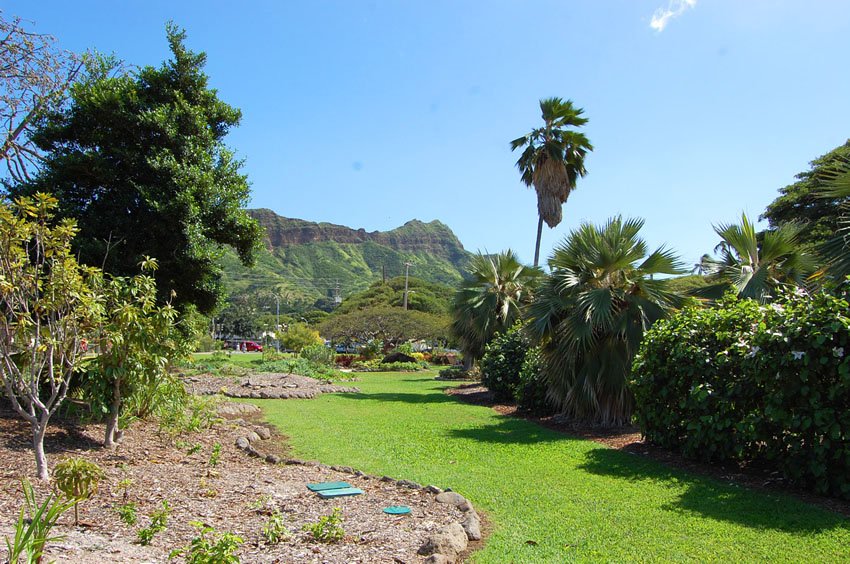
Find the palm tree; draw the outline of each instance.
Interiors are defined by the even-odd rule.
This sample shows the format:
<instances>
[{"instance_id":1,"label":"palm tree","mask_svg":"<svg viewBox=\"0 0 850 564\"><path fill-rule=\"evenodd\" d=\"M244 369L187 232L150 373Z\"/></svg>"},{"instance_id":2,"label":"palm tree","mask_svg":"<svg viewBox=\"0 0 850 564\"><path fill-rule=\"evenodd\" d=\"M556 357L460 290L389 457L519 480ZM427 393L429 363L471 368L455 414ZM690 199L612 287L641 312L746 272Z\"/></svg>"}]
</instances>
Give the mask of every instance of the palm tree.
<instances>
[{"instance_id":1,"label":"palm tree","mask_svg":"<svg viewBox=\"0 0 850 564\"><path fill-rule=\"evenodd\" d=\"M632 361L644 333L652 323L683 303L683 297L668 288L666 280L653 278L657 274L682 274L686 271L672 252L662 247L647 256L647 245L638 235L644 220L615 217L600 227L585 223L571 233L555 251L549 262L551 273L538 290L528 312L530 332L541 341L544 376L547 382L550 400L567 416L583 422L608 426L626 424L632 415L633 399L628 384Z\"/></svg>"},{"instance_id":2,"label":"palm tree","mask_svg":"<svg viewBox=\"0 0 850 564\"><path fill-rule=\"evenodd\" d=\"M834 168L824 174L826 187L820 191L820 196L826 198L841 198L840 204L839 229L833 238L824 243L819 250L827 262L826 270L834 279L840 283L850 274L850 161L846 158L840 158Z\"/></svg>"},{"instance_id":3,"label":"palm tree","mask_svg":"<svg viewBox=\"0 0 850 564\"><path fill-rule=\"evenodd\" d=\"M778 288L785 285L803 285L807 276L816 269L816 258L801 247L799 238L804 226L796 223L782 223L775 229L756 233L754 224L742 213L741 224L723 224L713 227L722 240L714 250L720 254L720 259L710 258L704 261L709 275L720 283L704 289L704 296L715 297L731 284L740 297L754 299L764 303L776 294Z\"/></svg>"},{"instance_id":4,"label":"palm tree","mask_svg":"<svg viewBox=\"0 0 850 564\"><path fill-rule=\"evenodd\" d=\"M526 147L515 164L521 173L521 179L527 187L534 186L537 194L539 215L534 260L534 266L538 266L543 221L552 229L562 221L562 207L575 186L577 178L586 174L584 159L588 151L592 151L593 147L585 135L569 128L582 127L588 120L582 117L583 109L574 107L572 101L555 97L541 100L540 105L544 125L511 142L511 150Z\"/></svg>"},{"instance_id":5,"label":"palm tree","mask_svg":"<svg viewBox=\"0 0 850 564\"><path fill-rule=\"evenodd\" d=\"M452 309L452 332L457 339L464 354L465 368L470 369L474 361L481 358L485 347L495 334L511 327L520 316L521 306L528 303L533 288L542 273L539 269L528 267L522 264L511 249L494 256L487 256L479 254L473 258L470 269L471 273L470 278L462 283L453 300Z\"/></svg>"}]
</instances>

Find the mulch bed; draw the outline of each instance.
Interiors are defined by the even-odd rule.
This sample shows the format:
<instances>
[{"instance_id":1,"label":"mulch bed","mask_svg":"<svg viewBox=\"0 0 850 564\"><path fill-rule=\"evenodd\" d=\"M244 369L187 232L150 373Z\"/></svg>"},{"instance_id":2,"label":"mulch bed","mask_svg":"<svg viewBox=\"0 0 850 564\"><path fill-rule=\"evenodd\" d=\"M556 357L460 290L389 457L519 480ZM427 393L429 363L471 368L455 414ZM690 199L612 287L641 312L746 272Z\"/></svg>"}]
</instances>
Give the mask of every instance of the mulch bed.
<instances>
[{"instance_id":1,"label":"mulch bed","mask_svg":"<svg viewBox=\"0 0 850 564\"><path fill-rule=\"evenodd\" d=\"M73 510L63 515L53 532L66 537L50 544L46 561L101 564L105 562L167 562L170 550L188 545L198 530L189 523L199 520L221 532L237 533L245 541L238 553L243 562L418 562L424 559L416 553L429 533L460 518L461 513L454 507L436 502L432 494L366 476L356 476L321 466L272 464L248 456L233 445L236 437L244 433L244 425L225 422L203 432L173 436L162 434L155 424L146 422L135 423L115 450L101 448L102 425L79 425L57 421L49 429L45 442L51 466L66 456L81 456L100 465L107 473L96 496L80 505L81 526L73 527ZM28 426L10 410L0 410L0 537L13 536L14 522L22 505L21 478L30 478L43 500L50 488L34 479L35 469ZM341 507L346 535L340 544L324 544L313 541L301 527L331 513L334 507ZM307 482L345 481L366 491L364 495L325 501L306 489ZM137 544L137 530L150 524L149 515L160 507L164 499L172 506L167 530L156 535L150 547ZM260 534L273 509L282 512L292 540L269 546ZM122 479L132 480L126 501L137 504L139 520L134 527L120 521L115 509L125 501L119 483ZM384 506L407 505L413 509L410 516L392 516L382 513ZM279 435L263 442L273 444L283 457L285 445ZM211 466L210 457L216 443L221 445L220 462ZM5 554L5 544L0 540L0 554Z\"/></svg>"},{"instance_id":2,"label":"mulch bed","mask_svg":"<svg viewBox=\"0 0 850 564\"><path fill-rule=\"evenodd\" d=\"M604 428L575 425L556 416L540 417L531 416L518 411L516 405L496 403L493 393L479 383L472 383L446 389L446 393L468 403L490 407L504 416L519 417L564 434L593 441L618 450L649 458L673 468L762 491L789 494L801 500L850 517L850 502L818 495L791 486L784 482L778 472L759 467L742 467L726 464L711 464L690 460L673 451L646 442L637 427Z\"/></svg>"}]
</instances>

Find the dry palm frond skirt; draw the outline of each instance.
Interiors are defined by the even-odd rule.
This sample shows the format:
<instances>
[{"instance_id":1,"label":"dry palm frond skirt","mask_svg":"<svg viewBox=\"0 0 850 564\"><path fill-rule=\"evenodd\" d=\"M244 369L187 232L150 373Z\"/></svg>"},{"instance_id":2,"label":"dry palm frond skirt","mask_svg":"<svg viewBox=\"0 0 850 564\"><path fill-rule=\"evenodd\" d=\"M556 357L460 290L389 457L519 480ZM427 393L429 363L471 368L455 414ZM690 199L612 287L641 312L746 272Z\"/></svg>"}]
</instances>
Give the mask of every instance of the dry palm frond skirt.
<instances>
[{"instance_id":1,"label":"dry palm frond skirt","mask_svg":"<svg viewBox=\"0 0 850 564\"><path fill-rule=\"evenodd\" d=\"M550 228L555 228L562 220L562 206L570 192L570 185L564 164L559 160L548 158L541 161L532 174L532 181L538 196L538 212Z\"/></svg>"}]
</instances>

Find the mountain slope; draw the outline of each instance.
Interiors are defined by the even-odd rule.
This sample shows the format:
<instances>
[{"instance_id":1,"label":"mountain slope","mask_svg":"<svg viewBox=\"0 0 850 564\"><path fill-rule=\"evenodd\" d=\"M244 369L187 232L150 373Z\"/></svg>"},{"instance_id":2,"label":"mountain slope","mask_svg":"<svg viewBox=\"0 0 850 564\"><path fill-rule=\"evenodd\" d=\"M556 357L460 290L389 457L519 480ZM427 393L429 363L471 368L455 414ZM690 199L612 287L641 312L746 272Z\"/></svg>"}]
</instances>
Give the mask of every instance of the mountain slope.
<instances>
[{"instance_id":1,"label":"mountain slope","mask_svg":"<svg viewBox=\"0 0 850 564\"><path fill-rule=\"evenodd\" d=\"M427 281L453 285L460 281L471 257L448 226L438 221L426 223L414 219L391 231L368 231L327 223L317 223L282 217L267 208L248 211L267 230L263 248L253 269L242 267L234 254L228 252L222 259L226 282L231 294L275 294L283 296L289 305L311 303L320 298L348 295L365 288L385 275L389 278L404 274L405 262L411 263L410 274Z\"/></svg>"}]
</instances>

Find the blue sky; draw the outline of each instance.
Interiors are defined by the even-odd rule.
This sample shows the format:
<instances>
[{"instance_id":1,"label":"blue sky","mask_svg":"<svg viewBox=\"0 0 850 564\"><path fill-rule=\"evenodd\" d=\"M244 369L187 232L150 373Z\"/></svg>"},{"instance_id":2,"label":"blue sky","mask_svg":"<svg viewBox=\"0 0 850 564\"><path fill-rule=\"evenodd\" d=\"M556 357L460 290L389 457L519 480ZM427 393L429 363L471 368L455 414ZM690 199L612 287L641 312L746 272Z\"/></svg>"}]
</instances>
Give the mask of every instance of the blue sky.
<instances>
[{"instance_id":1,"label":"blue sky","mask_svg":"<svg viewBox=\"0 0 850 564\"><path fill-rule=\"evenodd\" d=\"M460 1L456 0L261 2L172 1L70 2L4 1L3 11L36 22L35 31L54 34L66 49L111 51L133 65L159 64L168 54L163 25L169 18L187 29L189 47L208 52L207 71L221 98L243 110L243 123L227 140L242 157L253 188L252 207L268 207L285 216L385 231L415 218L448 223L468 249L495 252L509 247L531 262L537 217L535 195L520 183L508 142L540 124L538 99L553 96L573 99L590 120L584 131L596 147L587 160L588 173L564 207L564 220L555 230L544 229L543 257L582 221L602 222L616 214L646 218L643 235L653 247L666 242L691 264L718 242L711 224L735 221L743 210L754 218L813 159L850 138L850 73L846 73L850 1L791 2L782 0Z\"/></svg>"}]
</instances>

